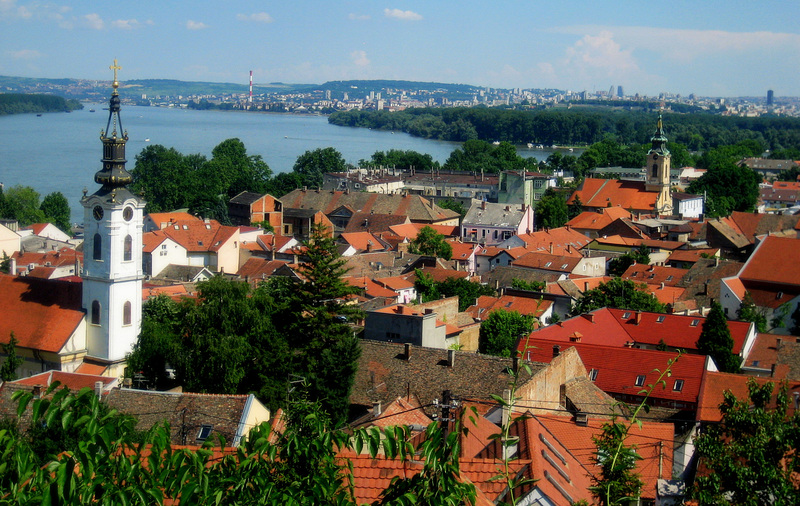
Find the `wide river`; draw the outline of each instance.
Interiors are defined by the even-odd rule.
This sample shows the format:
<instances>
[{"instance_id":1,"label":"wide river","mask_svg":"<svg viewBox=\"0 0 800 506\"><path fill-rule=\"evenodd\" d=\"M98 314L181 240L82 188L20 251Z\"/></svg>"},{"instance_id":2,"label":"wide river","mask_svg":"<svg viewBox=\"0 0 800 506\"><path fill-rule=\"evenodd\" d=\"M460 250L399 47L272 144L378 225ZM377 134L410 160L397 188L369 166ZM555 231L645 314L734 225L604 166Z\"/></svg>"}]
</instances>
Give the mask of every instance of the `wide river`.
<instances>
[{"instance_id":1,"label":"wide river","mask_svg":"<svg viewBox=\"0 0 800 506\"><path fill-rule=\"evenodd\" d=\"M226 139L239 137L245 145L249 154L262 156L274 173L290 171L298 157L306 151L331 146L341 152L346 161L354 164L363 159L369 159L374 152L392 149L411 150L429 154L442 164L459 143L421 139L406 134L330 125L325 116L185 110L170 108L123 106L121 113L123 126L129 135L126 151L129 171L134 168L136 155L149 144L161 144L187 154L199 153L210 157L213 148ZM108 117L105 104L85 104L85 109L68 113L24 114L0 116L0 181L7 189L15 185L30 185L42 196L55 191L61 191L70 202L73 222L83 221L83 210L79 202L84 187L91 193L98 188L92 177L101 167L102 147L99 135L106 125ZM517 149L522 156L545 160L553 150L532 149L522 146Z\"/></svg>"}]
</instances>

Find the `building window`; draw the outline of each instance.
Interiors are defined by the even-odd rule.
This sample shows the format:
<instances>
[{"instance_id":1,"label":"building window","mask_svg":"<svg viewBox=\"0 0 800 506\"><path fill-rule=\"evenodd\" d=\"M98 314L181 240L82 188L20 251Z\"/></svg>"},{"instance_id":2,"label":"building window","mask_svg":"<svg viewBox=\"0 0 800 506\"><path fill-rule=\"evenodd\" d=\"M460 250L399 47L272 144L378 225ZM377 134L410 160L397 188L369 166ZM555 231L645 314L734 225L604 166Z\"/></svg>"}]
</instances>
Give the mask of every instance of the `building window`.
<instances>
[{"instance_id":1,"label":"building window","mask_svg":"<svg viewBox=\"0 0 800 506\"><path fill-rule=\"evenodd\" d=\"M591 369L589 374L589 378L591 381L595 381L598 375L598 372L600 372L596 369Z\"/></svg>"},{"instance_id":2,"label":"building window","mask_svg":"<svg viewBox=\"0 0 800 506\"><path fill-rule=\"evenodd\" d=\"M127 325L125 326L131 325L132 318L131 315L131 305L130 301L126 301L123 305L123 325Z\"/></svg>"},{"instance_id":3,"label":"building window","mask_svg":"<svg viewBox=\"0 0 800 506\"><path fill-rule=\"evenodd\" d=\"M132 237L129 235L127 235L124 240L124 248L123 261L132 261Z\"/></svg>"},{"instance_id":4,"label":"building window","mask_svg":"<svg viewBox=\"0 0 800 506\"><path fill-rule=\"evenodd\" d=\"M678 392L682 391L682 390L684 384L684 380L680 379L676 379L673 388L673 390Z\"/></svg>"},{"instance_id":5,"label":"building window","mask_svg":"<svg viewBox=\"0 0 800 506\"><path fill-rule=\"evenodd\" d=\"M213 425L202 424L199 431L197 438L197 442L203 442L210 436L213 429Z\"/></svg>"},{"instance_id":6,"label":"building window","mask_svg":"<svg viewBox=\"0 0 800 506\"><path fill-rule=\"evenodd\" d=\"M657 164L653 164L652 169L652 177L657 177L658 175L658 166Z\"/></svg>"},{"instance_id":7,"label":"building window","mask_svg":"<svg viewBox=\"0 0 800 506\"><path fill-rule=\"evenodd\" d=\"M101 307L99 301L93 300L91 307L91 324L100 325L101 321Z\"/></svg>"},{"instance_id":8,"label":"building window","mask_svg":"<svg viewBox=\"0 0 800 506\"><path fill-rule=\"evenodd\" d=\"M93 260L102 260L102 238L100 234L96 233L93 237Z\"/></svg>"},{"instance_id":9,"label":"building window","mask_svg":"<svg viewBox=\"0 0 800 506\"><path fill-rule=\"evenodd\" d=\"M640 387L644 385L645 377L645 375L638 375L636 378L635 382L635 386Z\"/></svg>"}]
</instances>

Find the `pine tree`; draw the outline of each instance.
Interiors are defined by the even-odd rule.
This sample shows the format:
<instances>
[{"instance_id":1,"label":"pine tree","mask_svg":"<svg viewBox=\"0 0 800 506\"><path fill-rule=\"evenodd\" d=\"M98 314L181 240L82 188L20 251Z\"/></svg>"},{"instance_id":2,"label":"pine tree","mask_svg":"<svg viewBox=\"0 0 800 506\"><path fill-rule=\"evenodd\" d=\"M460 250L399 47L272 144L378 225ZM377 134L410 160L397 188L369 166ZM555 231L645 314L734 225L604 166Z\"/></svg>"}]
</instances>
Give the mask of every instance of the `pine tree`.
<instances>
[{"instance_id":1,"label":"pine tree","mask_svg":"<svg viewBox=\"0 0 800 506\"><path fill-rule=\"evenodd\" d=\"M720 371L734 373L739 372L741 361L740 357L733 354L732 350L734 344L723 309L719 303L715 302L711 304L711 309L703 324L701 334L697 343L697 347L699 351L712 357L717 367Z\"/></svg>"}]
</instances>

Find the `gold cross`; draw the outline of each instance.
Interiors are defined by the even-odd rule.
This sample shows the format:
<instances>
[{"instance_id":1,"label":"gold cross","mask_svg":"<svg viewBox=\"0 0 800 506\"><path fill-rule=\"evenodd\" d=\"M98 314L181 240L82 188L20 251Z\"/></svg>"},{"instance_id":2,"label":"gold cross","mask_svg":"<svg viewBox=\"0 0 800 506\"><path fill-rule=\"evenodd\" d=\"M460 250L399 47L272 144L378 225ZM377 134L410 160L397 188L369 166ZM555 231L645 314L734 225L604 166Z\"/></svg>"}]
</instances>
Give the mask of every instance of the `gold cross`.
<instances>
[{"instance_id":1,"label":"gold cross","mask_svg":"<svg viewBox=\"0 0 800 506\"><path fill-rule=\"evenodd\" d=\"M114 76L113 87L116 88L118 87L117 74L117 70L121 70L123 68L117 64L117 59L114 59L114 64L108 68L114 71Z\"/></svg>"}]
</instances>

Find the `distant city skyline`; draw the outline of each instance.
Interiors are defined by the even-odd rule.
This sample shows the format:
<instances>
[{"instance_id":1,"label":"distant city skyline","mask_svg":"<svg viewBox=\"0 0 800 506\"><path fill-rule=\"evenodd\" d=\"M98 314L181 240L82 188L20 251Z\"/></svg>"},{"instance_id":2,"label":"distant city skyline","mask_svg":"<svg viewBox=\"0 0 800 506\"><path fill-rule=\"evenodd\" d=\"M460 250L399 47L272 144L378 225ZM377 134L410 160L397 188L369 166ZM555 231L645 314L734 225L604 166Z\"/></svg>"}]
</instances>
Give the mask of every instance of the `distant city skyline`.
<instances>
[{"instance_id":1,"label":"distant city skyline","mask_svg":"<svg viewBox=\"0 0 800 506\"><path fill-rule=\"evenodd\" d=\"M252 69L255 83L321 83L332 80L379 79L445 82L500 88L550 88L592 92L623 87L626 94L657 95L662 92L708 96L765 96L769 88L777 96L800 96L795 70L800 67L800 2L770 0L756 2L710 0L648 3L624 0L611 3L586 1L544 2L399 1L380 3L367 0L274 2L242 1L132 2L0 0L0 74L24 77L110 79L108 67L115 57L122 67L120 80L149 79L247 83Z\"/></svg>"}]
</instances>

